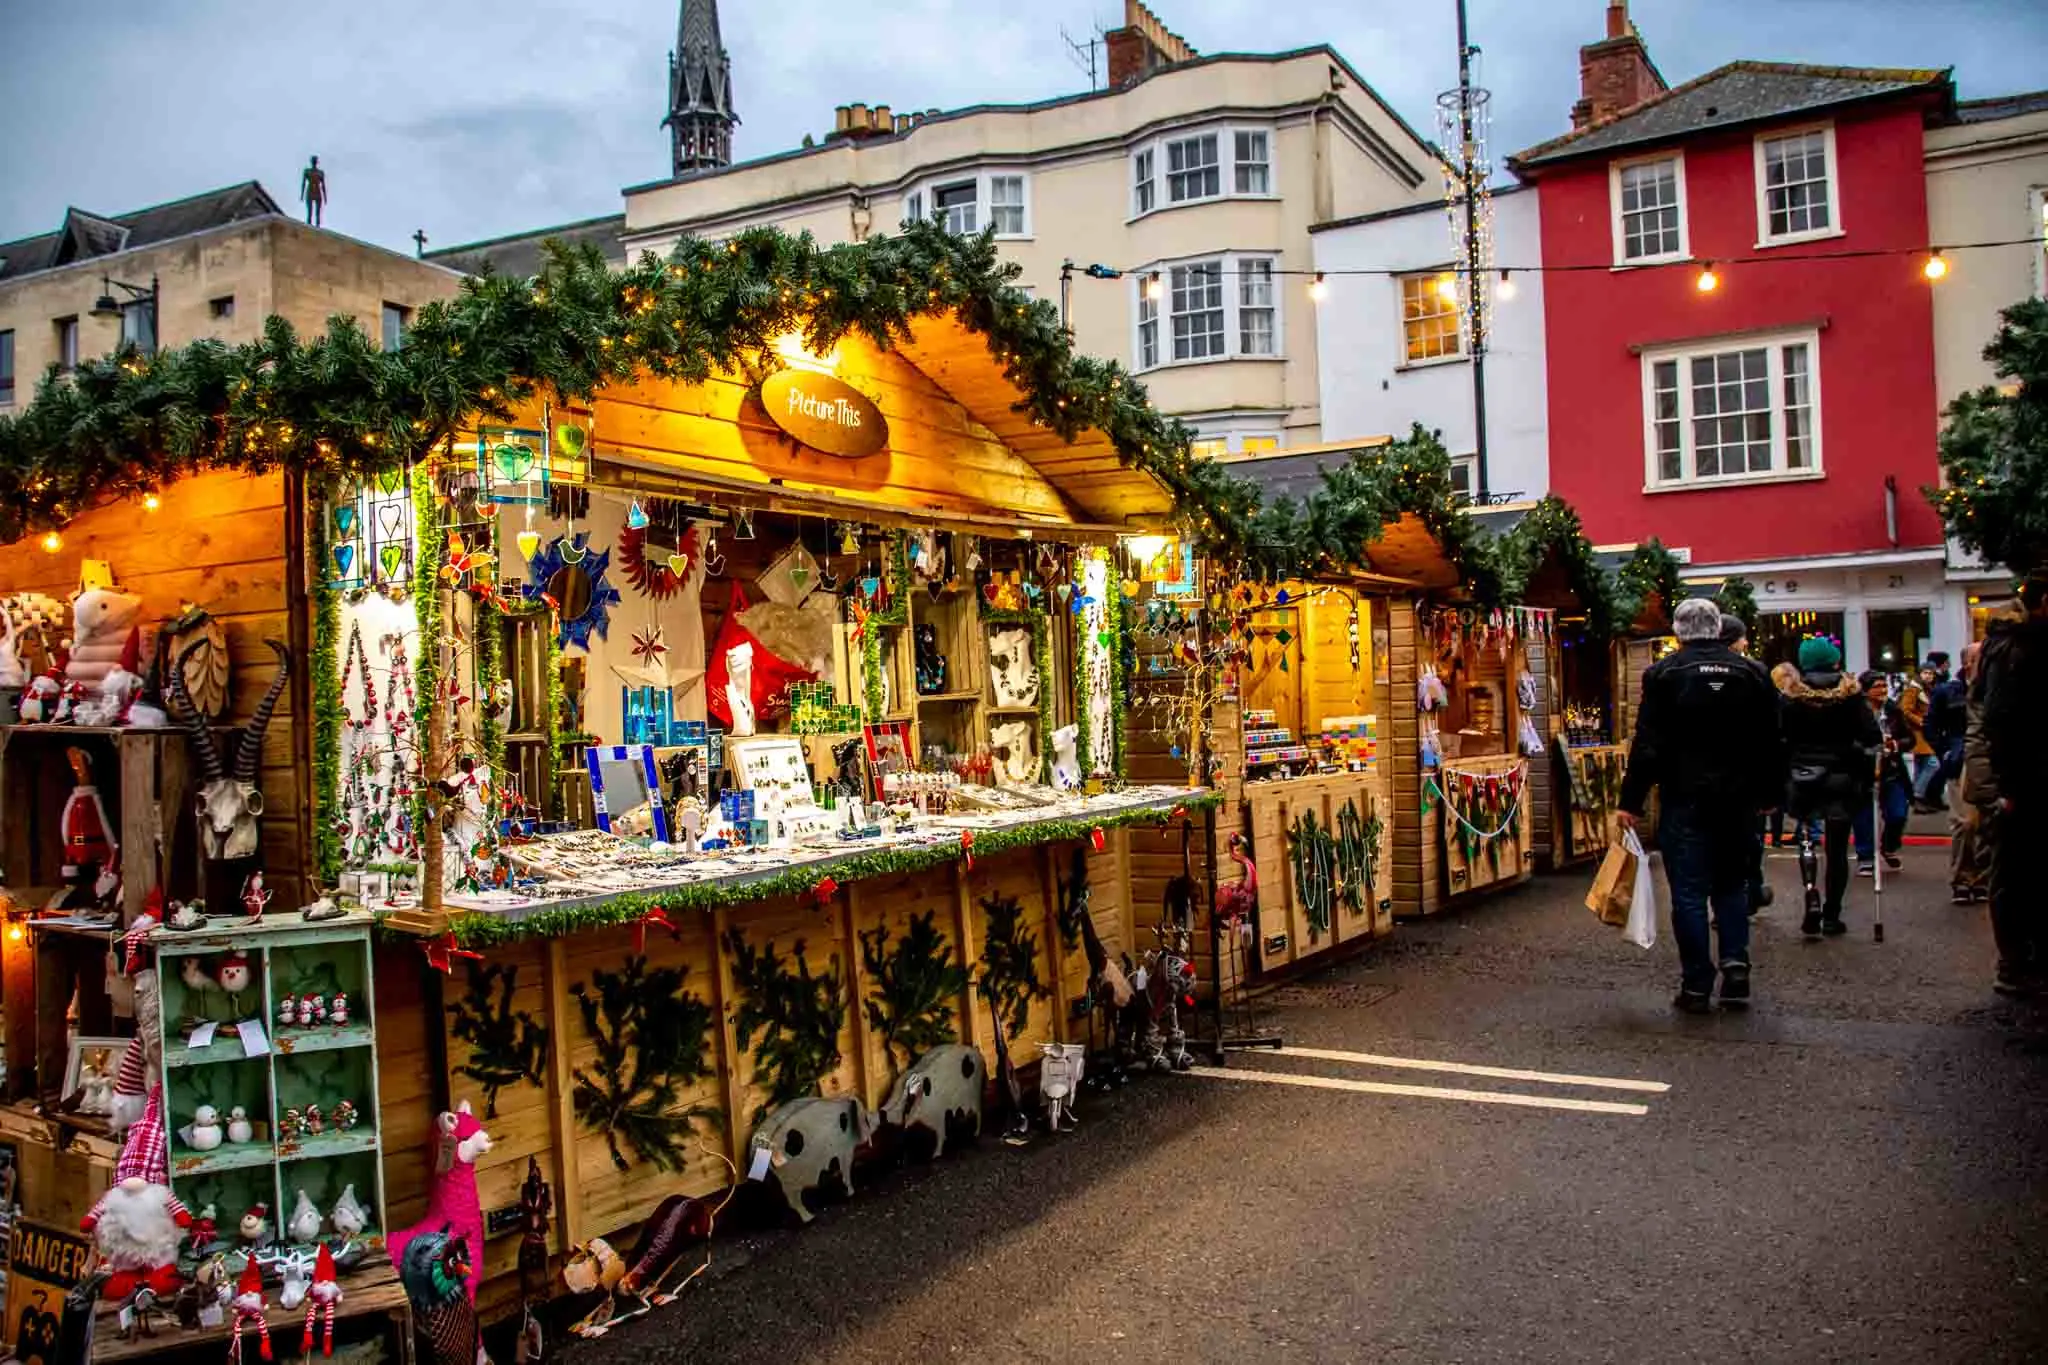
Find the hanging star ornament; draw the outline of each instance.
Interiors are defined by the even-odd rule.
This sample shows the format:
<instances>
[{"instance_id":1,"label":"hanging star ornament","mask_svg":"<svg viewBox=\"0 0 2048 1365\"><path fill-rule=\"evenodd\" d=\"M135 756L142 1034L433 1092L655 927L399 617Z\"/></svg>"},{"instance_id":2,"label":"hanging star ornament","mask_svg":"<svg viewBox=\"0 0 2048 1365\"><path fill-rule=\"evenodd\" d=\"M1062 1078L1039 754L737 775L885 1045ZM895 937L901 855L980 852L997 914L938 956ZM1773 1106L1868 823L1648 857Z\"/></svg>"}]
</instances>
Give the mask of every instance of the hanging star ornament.
<instances>
[{"instance_id":1,"label":"hanging star ornament","mask_svg":"<svg viewBox=\"0 0 2048 1365\"><path fill-rule=\"evenodd\" d=\"M662 628L658 625L652 625L645 631L633 633L631 647L633 656L651 667L659 665L668 649L663 640Z\"/></svg>"}]
</instances>

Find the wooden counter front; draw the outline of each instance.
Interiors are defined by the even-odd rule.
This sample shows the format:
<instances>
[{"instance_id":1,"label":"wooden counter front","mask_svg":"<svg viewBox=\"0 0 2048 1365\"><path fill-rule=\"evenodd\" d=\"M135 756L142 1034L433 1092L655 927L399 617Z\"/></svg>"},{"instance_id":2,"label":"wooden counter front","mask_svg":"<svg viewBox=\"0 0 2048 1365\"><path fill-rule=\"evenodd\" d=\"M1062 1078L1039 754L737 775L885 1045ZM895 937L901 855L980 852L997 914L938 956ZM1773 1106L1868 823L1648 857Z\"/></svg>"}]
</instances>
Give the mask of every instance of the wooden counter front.
<instances>
[{"instance_id":1,"label":"wooden counter front","mask_svg":"<svg viewBox=\"0 0 2048 1365\"><path fill-rule=\"evenodd\" d=\"M1526 778L1507 835L1490 845L1483 842L1476 852L1470 852L1454 805L1464 807L1458 784L1462 778L1503 778L1523 767L1524 760L1514 754L1446 760L1436 776L1437 790L1444 794L1432 803L1443 850L1446 893L1452 899L1526 880L1532 875L1530 790ZM1489 829L1477 812L1467 812L1473 821Z\"/></svg>"},{"instance_id":2,"label":"wooden counter front","mask_svg":"<svg viewBox=\"0 0 2048 1365\"><path fill-rule=\"evenodd\" d=\"M1248 783L1243 788L1244 825L1259 878L1259 909L1255 940L1257 973L1275 971L1359 938L1383 935L1392 932L1392 825L1382 773L1377 769ZM1377 853L1369 865L1367 881L1355 898L1344 893L1356 875L1346 877L1343 857L1332 857L1333 886L1327 927L1313 923L1292 853L1312 816L1315 830L1328 831L1333 839L1342 832L1347 807L1364 828L1376 817L1381 821Z\"/></svg>"}]
</instances>

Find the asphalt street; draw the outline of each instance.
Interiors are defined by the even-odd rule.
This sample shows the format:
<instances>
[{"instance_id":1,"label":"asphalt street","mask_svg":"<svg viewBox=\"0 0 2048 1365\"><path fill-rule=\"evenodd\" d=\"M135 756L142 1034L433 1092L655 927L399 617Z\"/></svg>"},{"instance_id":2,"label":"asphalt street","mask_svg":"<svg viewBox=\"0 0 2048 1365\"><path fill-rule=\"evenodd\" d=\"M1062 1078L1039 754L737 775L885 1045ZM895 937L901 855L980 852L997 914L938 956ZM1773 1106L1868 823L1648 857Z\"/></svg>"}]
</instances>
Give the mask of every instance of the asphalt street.
<instances>
[{"instance_id":1,"label":"asphalt street","mask_svg":"<svg viewBox=\"0 0 2048 1365\"><path fill-rule=\"evenodd\" d=\"M1870 941L1871 883L1855 883L1847 938L1808 945L1796 935L1796 866L1788 853L1770 862L1779 903L1756 924L1755 1008L1698 1019L1672 1012L1677 964L1667 936L1649 953L1626 944L1580 905L1591 870L1554 876L1465 912L1409 925L1360 960L1280 990L1266 1014L1292 1046L1326 1055L1233 1056L1228 1075L1160 1076L1084 1106L1080 1131L1013 1149L989 1137L957 1159L887 1172L806 1229L740 1235L718 1245L713 1268L669 1307L569 1350L571 1362L1232 1361L2016 1361L2048 1358L2048 1012L1992 997L1986 914L1947 904L1944 848L1908 848L1906 871L1886 888L1887 943ZM1650 1084L1628 1089L1331 1059L1334 1052ZM1336 1087L1360 1082L1590 1103L1566 1109ZM1245 1074L1310 1078L1316 1085L1240 1079Z\"/></svg>"}]
</instances>

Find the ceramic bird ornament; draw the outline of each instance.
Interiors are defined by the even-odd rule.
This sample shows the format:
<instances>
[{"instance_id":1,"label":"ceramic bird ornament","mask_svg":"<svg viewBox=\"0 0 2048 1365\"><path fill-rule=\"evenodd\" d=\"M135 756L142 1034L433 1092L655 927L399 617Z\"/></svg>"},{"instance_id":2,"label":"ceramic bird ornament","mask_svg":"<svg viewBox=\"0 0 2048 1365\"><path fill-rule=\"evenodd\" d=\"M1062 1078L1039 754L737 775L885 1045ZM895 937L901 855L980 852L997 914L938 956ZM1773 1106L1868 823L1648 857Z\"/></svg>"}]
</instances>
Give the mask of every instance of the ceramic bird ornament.
<instances>
[{"instance_id":1,"label":"ceramic bird ornament","mask_svg":"<svg viewBox=\"0 0 2048 1365\"><path fill-rule=\"evenodd\" d=\"M299 1188L296 1193L296 1200L293 1211L286 1225L286 1231L291 1241L298 1243L311 1243L319 1239L322 1223L321 1216L303 1188Z\"/></svg>"},{"instance_id":2,"label":"ceramic bird ornament","mask_svg":"<svg viewBox=\"0 0 2048 1365\"><path fill-rule=\"evenodd\" d=\"M328 1215L335 1231L345 1237L353 1237L362 1233L367 1225L367 1212L356 1197L354 1184L347 1184Z\"/></svg>"}]
</instances>

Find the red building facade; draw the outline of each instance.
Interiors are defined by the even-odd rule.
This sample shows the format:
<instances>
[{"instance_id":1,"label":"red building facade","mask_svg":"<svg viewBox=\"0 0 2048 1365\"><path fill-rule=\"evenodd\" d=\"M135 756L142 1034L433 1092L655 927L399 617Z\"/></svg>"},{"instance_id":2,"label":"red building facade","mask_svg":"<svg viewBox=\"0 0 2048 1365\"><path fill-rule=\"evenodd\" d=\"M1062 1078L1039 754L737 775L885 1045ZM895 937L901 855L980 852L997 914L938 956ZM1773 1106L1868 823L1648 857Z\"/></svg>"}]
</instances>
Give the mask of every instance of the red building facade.
<instances>
[{"instance_id":1,"label":"red building facade","mask_svg":"<svg viewBox=\"0 0 2048 1365\"><path fill-rule=\"evenodd\" d=\"M1620 6L1610 8L1608 39L1585 49L1577 130L1514 158L1518 173L1539 185L1543 265L1591 267L1545 274L1551 488L1577 507L1595 544L1630 545L1654 536L1690 556L1689 578L1741 574L1755 584L1778 653L1809 630L1843 637L1851 666L1899 667L1932 647L1960 647L1968 612L1943 581L1943 529L1919 489L1936 481L1937 402L1930 284L1921 273L1929 243L1922 140L1926 123L1953 105L1948 74L1737 63L1667 90Z\"/></svg>"}]
</instances>

